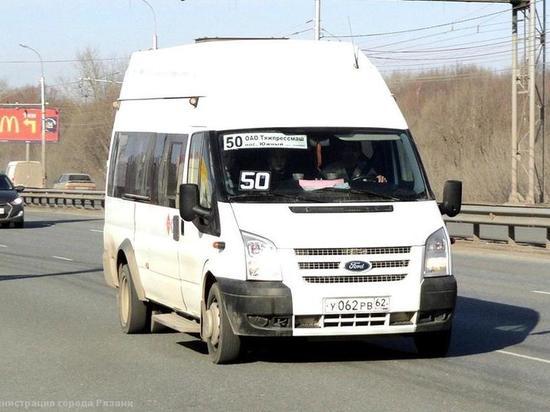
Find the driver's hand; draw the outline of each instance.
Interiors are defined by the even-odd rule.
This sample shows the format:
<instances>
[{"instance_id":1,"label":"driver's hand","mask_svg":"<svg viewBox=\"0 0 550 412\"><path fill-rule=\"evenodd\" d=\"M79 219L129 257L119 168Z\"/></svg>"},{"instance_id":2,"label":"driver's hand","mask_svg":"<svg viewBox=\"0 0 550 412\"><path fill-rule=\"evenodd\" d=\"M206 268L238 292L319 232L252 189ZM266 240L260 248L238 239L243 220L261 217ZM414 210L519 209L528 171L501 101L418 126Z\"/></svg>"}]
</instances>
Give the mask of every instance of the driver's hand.
<instances>
[{"instance_id":1,"label":"driver's hand","mask_svg":"<svg viewBox=\"0 0 550 412\"><path fill-rule=\"evenodd\" d=\"M376 176L378 183L387 183L387 179L382 175L378 175Z\"/></svg>"}]
</instances>

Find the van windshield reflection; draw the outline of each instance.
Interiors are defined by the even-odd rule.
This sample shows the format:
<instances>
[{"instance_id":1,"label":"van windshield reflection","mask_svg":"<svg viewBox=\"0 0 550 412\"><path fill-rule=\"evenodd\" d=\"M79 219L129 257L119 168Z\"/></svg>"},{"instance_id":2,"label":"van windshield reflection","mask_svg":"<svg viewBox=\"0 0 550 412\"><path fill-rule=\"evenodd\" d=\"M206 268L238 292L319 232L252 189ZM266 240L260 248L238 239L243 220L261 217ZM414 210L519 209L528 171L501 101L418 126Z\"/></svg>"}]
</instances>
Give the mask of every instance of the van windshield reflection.
<instances>
[{"instance_id":1,"label":"van windshield reflection","mask_svg":"<svg viewBox=\"0 0 550 412\"><path fill-rule=\"evenodd\" d=\"M427 185L409 135L405 132L352 130L319 131L310 129L290 130L279 130L245 131L219 133L223 175L223 186L230 201L247 202L276 202L280 203L299 202L344 202L409 201L429 199Z\"/></svg>"}]
</instances>

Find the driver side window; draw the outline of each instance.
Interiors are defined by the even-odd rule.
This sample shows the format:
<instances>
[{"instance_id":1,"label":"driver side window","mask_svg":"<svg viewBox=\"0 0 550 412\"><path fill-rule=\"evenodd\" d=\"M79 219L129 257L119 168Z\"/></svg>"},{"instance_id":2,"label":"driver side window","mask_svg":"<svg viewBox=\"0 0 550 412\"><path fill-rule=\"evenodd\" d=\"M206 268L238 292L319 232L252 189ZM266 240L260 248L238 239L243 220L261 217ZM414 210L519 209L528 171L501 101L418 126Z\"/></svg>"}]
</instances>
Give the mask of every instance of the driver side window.
<instances>
[{"instance_id":1,"label":"driver side window","mask_svg":"<svg viewBox=\"0 0 550 412\"><path fill-rule=\"evenodd\" d=\"M212 198L214 185L213 182L212 163L210 147L206 133L197 133L192 136L189 158L188 183L198 184L199 192L200 205L207 209L212 209Z\"/></svg>"}]
</instances>

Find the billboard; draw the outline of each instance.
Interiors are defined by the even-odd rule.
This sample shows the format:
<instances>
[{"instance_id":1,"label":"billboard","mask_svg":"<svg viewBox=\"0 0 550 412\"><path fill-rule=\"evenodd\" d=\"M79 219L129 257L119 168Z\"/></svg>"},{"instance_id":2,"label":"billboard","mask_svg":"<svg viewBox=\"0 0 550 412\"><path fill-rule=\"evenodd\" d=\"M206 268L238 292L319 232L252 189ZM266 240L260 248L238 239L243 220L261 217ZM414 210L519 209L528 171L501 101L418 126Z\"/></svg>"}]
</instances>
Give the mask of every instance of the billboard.
<instances>
[{"instance_id":1,"label":"billboard","mask_svg":"<svg viewBox=\"0 0 550 412\"><path fill-rule=\"evenodd\" d=\"M41 122L41 108L0 108L0 141L41 142L41 135L42 131ZM45 132L46 142L58 142L59 138L59 113L58 109L48 108L45 112L46 134Z\"/></svg>"}]
</instances>

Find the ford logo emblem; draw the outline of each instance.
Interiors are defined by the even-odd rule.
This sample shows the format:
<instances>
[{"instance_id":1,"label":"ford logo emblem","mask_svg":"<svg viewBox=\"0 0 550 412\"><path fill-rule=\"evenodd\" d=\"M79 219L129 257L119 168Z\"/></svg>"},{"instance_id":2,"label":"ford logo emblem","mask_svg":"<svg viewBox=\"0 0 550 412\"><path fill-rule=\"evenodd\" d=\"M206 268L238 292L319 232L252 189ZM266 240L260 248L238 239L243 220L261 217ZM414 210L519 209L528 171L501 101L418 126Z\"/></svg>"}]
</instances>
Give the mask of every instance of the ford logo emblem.
<instances>
[{"instance_id":1,"label":"ford logo emblem","mask_svg":"<svg viewBox=\"0 0 550 412\"><path fill-rule=\"evenodd\" d=\"M356 272L361 271L369 270L371 268L371 264L369 262L361 261L350 261L345 264L345 269Z\"/></svg>"}]
</instances>

